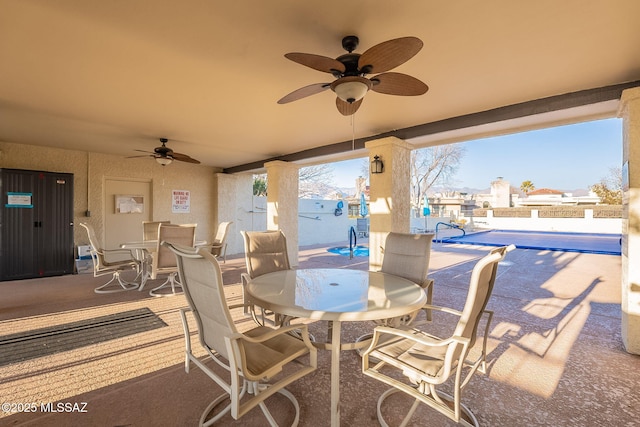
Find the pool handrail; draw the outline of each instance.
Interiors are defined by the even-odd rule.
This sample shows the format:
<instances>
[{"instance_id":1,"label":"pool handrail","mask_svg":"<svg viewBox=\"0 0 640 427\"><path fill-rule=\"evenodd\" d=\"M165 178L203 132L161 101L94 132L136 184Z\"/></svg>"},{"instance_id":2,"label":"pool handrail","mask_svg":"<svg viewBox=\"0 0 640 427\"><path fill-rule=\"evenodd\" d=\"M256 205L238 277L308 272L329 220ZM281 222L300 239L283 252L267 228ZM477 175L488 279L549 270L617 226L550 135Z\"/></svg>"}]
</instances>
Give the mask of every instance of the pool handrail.
<instances>
[{"instance_id":1,"label":"pool handrail","mask_svg":"<svg viewBox=\"0 0 640 427\"><path fill-rule=\"evenodd\" d=\"M354 253L354 249L357 244L357 236L356 231L354 226L351 226L349 233L349 243L350 255L350 259L353 259Z\"/></svg>"},{"instance_id":2,"label":"pool handrail","mask_svg":"<svg viewBox=\"0 0 640 427\"><path fill-rule=\"evenodd\" d=\"M443 225L452 228L457 229L462 231L462 233L461 237L466 235L466 230L465 232L464 228L457 224L443 222L439 222L436 224L435 231L435 236L434 241L438 242L438 229L440 225ZM442 243L442 239L440 239L440 243Z\"/></svg>"}]
</instances>

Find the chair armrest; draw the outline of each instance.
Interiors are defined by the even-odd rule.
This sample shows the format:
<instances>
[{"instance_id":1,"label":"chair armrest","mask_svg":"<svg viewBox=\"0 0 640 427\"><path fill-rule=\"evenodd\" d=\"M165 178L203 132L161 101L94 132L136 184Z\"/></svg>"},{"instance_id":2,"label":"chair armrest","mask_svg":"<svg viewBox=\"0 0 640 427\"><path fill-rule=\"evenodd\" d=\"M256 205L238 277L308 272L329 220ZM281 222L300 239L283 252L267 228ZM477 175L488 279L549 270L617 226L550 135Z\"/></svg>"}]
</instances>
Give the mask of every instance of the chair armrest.
<instances>
[{"instance_id":1,"label":"chair armrest","mask_svg":"<svg viewBox=\"0 0 640 427\"><path fill-rule=\"evenodd\" d=\"M251 279L248 273L241 273L241 280L243 288L248 284Z\"/></svg>"},{"instance_id":2,"label":"chair armrest","mask_svg":"<svg viewBox=\"0 0 640 427\"><path fill-rule=\"evenodd\" d=\"M134 252L130 249L123 249L125 248L119 249L103 249L101 248L95 251L103 255L111 254L115 255L116 254L122 254L126 253L132 255L133 253Z\"/></svg>"},{"instance_id":3,"label":"chair armrest","mask_svg":"<svg viewBox=\"0 0 640 427\"><path fill-rule=\"evenodd\" d=\"M430 304L426 304L421 307L421 309L427 310L439 311L458 316L462 316L462 312L458 310L452 308L440 306L438 306Z\"/></svg>"},{"instance_id":4,"label":"chair armrest","mask_svg":"<svg viewBox=\"0 0 640 427\"><path fill-rule=\"evenodd\" d=\"M101 256L107 261L108 257L127 255L129 256L130 260L135 261L134 252L130 249L103 249L101 248L96 250L96 253Z\"/></svg>"},{"instance_id":5,"label":"chair armrest","mask_svg":"<svg viewBox=\"0 0 640 427\"><path fill-rule=\"evenodd\" d=\"M389 335L397 337L399 339L406 339L425 346L434 347L445 347L453 344L458 345L468 345L470 339L458 336L452 336L445 339L441 339L426 334L421 331L414 328L410 329L402 329L385 326L379 326L374 329L372 340L370 345L363 353L363 357L365 357L377 348L380 338L384 335ZM386 346L390 342L386 340L381 344Z\"/></svg>"}]
</instances>

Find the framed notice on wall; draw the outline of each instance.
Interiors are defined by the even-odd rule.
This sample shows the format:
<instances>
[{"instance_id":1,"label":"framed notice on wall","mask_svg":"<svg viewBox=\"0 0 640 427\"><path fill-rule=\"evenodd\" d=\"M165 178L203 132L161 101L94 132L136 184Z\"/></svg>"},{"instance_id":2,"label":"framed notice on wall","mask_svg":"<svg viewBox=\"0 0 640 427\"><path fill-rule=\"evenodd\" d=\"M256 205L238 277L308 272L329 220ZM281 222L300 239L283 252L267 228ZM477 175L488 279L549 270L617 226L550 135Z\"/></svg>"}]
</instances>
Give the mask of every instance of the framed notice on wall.
<instances>
[{"instance_id":1,"label":"framed notice on wall","mask_svg":"<svg viewBox=\"0 0 640 427\"><path fill-rule=\"evenodd\" d=\"M190 191L186 190L172 190L172 213L190 213Z\"/></svg>"},{"instance_id":2,"label":"framed notice on wall","mask_svg":"<svg viewBox=\"0 0 640 427\"><path fill-rule=\"evenodd\" d=\"M115 195L115 213L123 214L140 213L144 213L144 197L141 195Z\"/></svg>"}]
</instances>

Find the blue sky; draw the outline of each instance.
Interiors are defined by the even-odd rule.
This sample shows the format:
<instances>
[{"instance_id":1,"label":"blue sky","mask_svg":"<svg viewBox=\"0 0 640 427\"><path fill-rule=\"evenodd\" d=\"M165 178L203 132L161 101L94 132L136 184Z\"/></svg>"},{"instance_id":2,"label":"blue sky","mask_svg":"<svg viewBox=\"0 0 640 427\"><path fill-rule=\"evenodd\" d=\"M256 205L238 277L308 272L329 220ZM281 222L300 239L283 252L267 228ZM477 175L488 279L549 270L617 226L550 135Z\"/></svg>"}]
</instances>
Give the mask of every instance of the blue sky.
<instances>
[{"instance_id":1,"label":"blue sky","mask_svg":"<svg viewBox=\"0 0 640 427\"><path fill-rule=\"evenodd\" d=\"M622 166L622 119L606 119L601 120L532 131L510 135L480 139L461 143L467 150L451 187L467 187L481 189L490 188L490 182L501 176L517 189L524 180L531 180L536 188L549 188L566 191L585 189L609 175L610 168ZM339 187L354 187L355 180L362 172L363 158L333 163L334 181Z\"/></svg>"}]
</instances>

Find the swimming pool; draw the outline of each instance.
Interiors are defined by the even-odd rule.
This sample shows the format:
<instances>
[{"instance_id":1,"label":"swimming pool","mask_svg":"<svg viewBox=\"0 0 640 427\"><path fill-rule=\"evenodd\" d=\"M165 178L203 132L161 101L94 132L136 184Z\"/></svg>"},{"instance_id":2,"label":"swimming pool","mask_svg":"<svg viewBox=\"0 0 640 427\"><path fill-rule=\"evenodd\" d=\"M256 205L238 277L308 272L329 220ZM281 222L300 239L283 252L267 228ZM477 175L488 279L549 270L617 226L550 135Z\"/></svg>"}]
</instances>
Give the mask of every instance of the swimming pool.
<instances>
[{"instance_id":1,"label":"swimming pool","mask_svg":"<svg viewBox=\"0 0 640 427\"><path fill-rule=\"evenodd\" d=\"M621 255L621 234L615 234L551 232L509 230L490 230L481 232L469 233L463 236L451 237L440 240L436 242L494 246L499 246L511 244L515 244L517 248L588 253L617 255Z\"/></svg>"},{"instance_id":2,"label":"swimming pool","mask_svg":"<svg viewBox=\"0 0 640 427\"><path fill-rule=\"evenodd\" d=\"M350 256L350 248L347 246L337 246L339 247L334 247L327 249L328 252L344 256ZM357 245L353 248L354 250L353 256L369 256L369 247L361 245Z\"/></svg>"}]
</instances>

